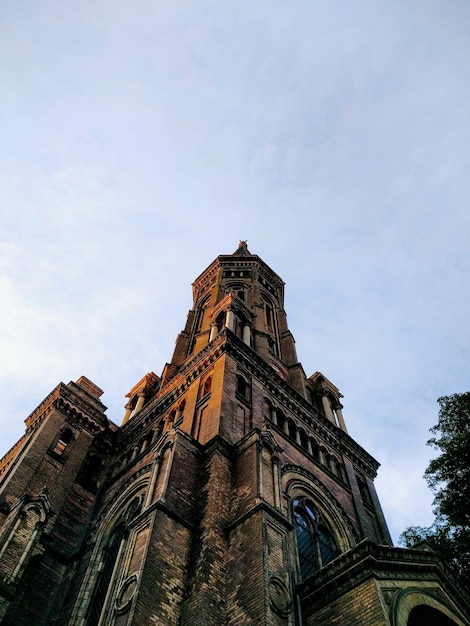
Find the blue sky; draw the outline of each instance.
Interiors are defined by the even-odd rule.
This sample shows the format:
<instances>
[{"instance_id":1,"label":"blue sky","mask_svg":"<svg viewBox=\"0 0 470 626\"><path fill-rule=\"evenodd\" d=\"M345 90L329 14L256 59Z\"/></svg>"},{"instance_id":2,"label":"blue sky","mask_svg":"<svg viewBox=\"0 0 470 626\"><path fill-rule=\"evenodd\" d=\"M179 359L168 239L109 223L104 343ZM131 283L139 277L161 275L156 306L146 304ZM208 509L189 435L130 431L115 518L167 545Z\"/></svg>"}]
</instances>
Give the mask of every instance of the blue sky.
<instances>
[{"instance_id":1,"label":"blue sky","mask_svg":"<svg viewBox=\"0 0 470 626\"><path fill-rule=\"evenodd\" d=\"M382 463L376 484L394 540L408 524L430 524L432 496L421 476L433 451L424 445L437 419L437 397L468 390L470 340L468 326L469 280L470 47L468 33L470 6L465 1L408 1L178 2L85 0L79 3L17 1L0 7L1 98L0 195L0 454L25 432L23 421L55 385L86 375L104 389L109 418L119 423L127 391L149 370L160 374L191 305L191 281L219 254L233 253L241 238L286 281L286 312L306 374L320 370L342 390L349 433Z\"/></svg>"}]
</instances>

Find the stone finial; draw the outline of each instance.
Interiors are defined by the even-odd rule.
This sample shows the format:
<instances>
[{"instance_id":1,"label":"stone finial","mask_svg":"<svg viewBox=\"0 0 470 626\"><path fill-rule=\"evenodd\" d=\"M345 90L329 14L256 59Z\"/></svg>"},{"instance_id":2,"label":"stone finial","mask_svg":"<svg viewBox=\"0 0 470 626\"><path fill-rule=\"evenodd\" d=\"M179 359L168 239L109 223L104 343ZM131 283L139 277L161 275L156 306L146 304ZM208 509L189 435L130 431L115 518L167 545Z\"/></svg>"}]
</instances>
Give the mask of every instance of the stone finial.
<instances>
[{"instance_id":1,"label":"stone finial","mask_svg":"<svg viewBox=\"0 0 470 626\"><path fill-rule=\"evenodd\" d=\"M245 240L240 240L238 246L237 250L234 253L234 255L247 256L251 255L251 254L247 247L247 241Z\"/></svg>"}]
</instances>

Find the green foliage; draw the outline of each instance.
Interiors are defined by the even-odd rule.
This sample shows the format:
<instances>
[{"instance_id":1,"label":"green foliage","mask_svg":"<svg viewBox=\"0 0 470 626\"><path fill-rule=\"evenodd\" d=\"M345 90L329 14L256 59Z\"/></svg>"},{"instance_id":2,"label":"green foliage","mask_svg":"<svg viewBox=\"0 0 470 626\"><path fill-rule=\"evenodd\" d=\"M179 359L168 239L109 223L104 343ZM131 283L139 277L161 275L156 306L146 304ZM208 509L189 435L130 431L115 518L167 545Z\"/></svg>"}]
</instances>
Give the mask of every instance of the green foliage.
<instances>
[{"instance_id":1,"label":"green foliage","mask_svg":"<svg viewBox=\"0 0 470 626\"><path fill-rule=\"evenodd\" d=\"M437 519L431 527L409 527L400 535L399 542L403 547L413 548L425 543L434 551L440 555L448 564L457 576L461 584L465 587L470 588L470 536L468 532L462 529L451 526L444 519Z\"/></svg>"},{"instance_id":2,"label":"green foliage","mask_svg":"<svg viewBox=\"0 0 470 626\"><path fill-rule=\"evenodd\" d=\"M427 443L441 452L439 455L430 461L425 473L425 479L435 495L434 510L436 517L434 524L428 528L418 527L408 527L400 537L399 543L407 547L413 547L424 541L444 558L459 576L463 584L470 588L470 392L438 398L440 408L438 424L429 431L434 435Z\"/></svg>"}]
</instances>

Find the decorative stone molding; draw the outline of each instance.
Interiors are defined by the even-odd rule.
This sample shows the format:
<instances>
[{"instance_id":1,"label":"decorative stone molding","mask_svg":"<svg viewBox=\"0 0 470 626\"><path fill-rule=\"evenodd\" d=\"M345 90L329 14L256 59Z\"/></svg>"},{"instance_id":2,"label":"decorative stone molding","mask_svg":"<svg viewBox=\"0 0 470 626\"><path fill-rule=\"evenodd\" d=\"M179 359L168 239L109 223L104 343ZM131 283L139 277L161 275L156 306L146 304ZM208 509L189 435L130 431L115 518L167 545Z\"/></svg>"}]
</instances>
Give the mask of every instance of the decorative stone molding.
<instances>
[{"instance_id":1,"label":"decorative stone molding","mask_svg":"<svg viewBox=\"0 0 470 626\"><path fill-rule=\"evenodd\" d=\"M282 580L276 576L272 576L269 580L268 585L268 596L271 607L275 613L284 618L287 618L292 608L292 602L288 588Z\"/></svg>"},{"instance_id":2,"label":"decorative stone molding","mask_svg":"<svg viewBox=\"0 0 470 626\"><path fill-rule=\"evenodd\" d=\"M435 593L440 593L448 587L453 589L453 597L461 600L461 606L470 610L470 604L463 593L459 594L459 589L450 571L436 554L414 549L406 549L380 545L368 540L363 540L350 550L341 555L298 586L299 596L307 614L311 615L370 579L384 582L384 599L389 608L391 626L403 626L406 622L398 618L398 607L407 597L410 609L421 602L411 602L413 593L421 593L420 598L428 597L420 603L435 607L439 604L439 610L456 622L460 626L470 626L463 618L457 619L455 608L451 618L449 614L450 608L445 608L442 600L437 601ZM425 597L425 591L431 587L435 591ZM417 587L418 580L427 586ZM391 587L392 581L398 587Z\"/></svg>"},{"instance_id":3,"label":"decorative stone molding","mask_svg":"<svg viewBox=\"0 0 470 626\"><path fill-rule=\"evenodd\" d=\"M390 604L389 613L389 617L391 626L402 626L413 608L420 606L426 606L440 612L459 626L467 626L470 622L464 621L465 617L457 614L456 610L450 603L440 587L428 588L413 586L397 591L394 595Z\"/></svg>"},{"instance_id":4,"label":"decorative stone molding","mask_svg":"<svg viewBox=\"0 0 470 626\"><path fill-rule=\"evenodd\" d=\"M286 482L285 487L287 493L289 491L297 479L299 486L303 484L308 490L309 484L313 486L317 492L321 495L320 503L328 510L335 513L335 516L341 521L341 525L349 534L348 542L351 546L351 540L358 542L359 536L355 528L333 494L320 480L307 470L299 466L291 464L286 464L281 466L282 480ZM286 480L286 475L290 473L294 474L290 479ZM297 477L301 477L304 479L303 483Z\"/></svg>"},{"instance_id":5,"label":"decorative stone molding","mask_svg":"<svg viewBox=\"0 0 470 626\"><path fill-rule=\"evenodd\" d=\"M121 585L118 592L115 602L115 607L118 614L122 614L126 612L130 609L131 605L138 587L138 576L136 572L126 578Z\"/></svg>"}]
</instances>

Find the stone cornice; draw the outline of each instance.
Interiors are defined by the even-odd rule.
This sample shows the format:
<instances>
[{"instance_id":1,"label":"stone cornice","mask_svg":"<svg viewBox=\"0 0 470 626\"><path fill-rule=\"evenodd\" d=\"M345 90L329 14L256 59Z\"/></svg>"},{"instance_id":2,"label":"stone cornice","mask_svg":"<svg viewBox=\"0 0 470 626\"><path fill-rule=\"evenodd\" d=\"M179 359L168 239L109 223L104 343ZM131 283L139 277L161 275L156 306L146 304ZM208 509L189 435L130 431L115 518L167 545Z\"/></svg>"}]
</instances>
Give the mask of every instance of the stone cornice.
<instances>
[{"instance_id":1,"label":"stone cornice","mask_svg":"<svg viewBox=\"0 0 470 626\"><path fill-rule=\"evenodd\" d=\"M105 407L98 399L90 397L82 398L80 387L74 383L67 385L60 383L41 403L28 417L25 421L27 428L27 434L36 429L48 414L54 409L60 411L72 425L76 425L94 434L98 433L107 427L109 423L104 413Z\"/></svg>"},{"instance_id":2,"label":"stone cornice","mask_svg":"<svg viewBox=\"0 0 470 626\"><path fill-rule=\"evenodd\" d=\"M278 274L267 265L258 255L251 254L247 256L223 255L219 256L218 258L221 267L245 267L256 266L260 274L263 274L268 280L274 284L276 288L282 291L285 284Z\"/></svg>"},{"instance_id":3,"label":"stone cornice","mask_svg":"<svg viewBox=\"0 0 470 626\"><path fill-rule=\"evenodd\" d=\"M380 464L345 432L333 424L300 395L290 384L279 377L266 362L233 333L226 331L227 336L226 351L248 370L252 376L258 380L269 393L292 412L297 419L301 420L308 429L317 434L324 440L359 466L370 476L374 478Z\"/></svg>"},{"instance_id":4,"label":"stone cornice","mask_svg":"<svg viewBox=\"0 0 470 626\"><path fill-rule=\"evenodd\" d=\"M222 331L214 340L206 345L197 355L184 365L174 377L162 388L154 399L142 408L139 414L129 420L120 432L121 442L127 445L133 438L142 434L144 430L173 405L188 389L196 378L203 376L212 368L214 363L225 353L225 331Z\"/></svg>"},{"instance_id":5,"label":"stone cornice","mask_svg":"<svg viewBox=\"0 0 470 626\"><path fill-rule=\"evenodd\" d=\"M435 581L451 588L456 588L456 581L449 569L435 553L413 549L396 548L377 544L369 540L364 540L353 548L340 556L298 586L298 592L307 615L312 614L338 597L345 594L365 581L371 578L382 580L392 579L398 583L400 579L408 580ZM463 604L468 606L468 600L460 590L460 598Z\"/></svg>"},{"instance_id":6,"label":"stone cornice","mask_svg":"<svg viewBox=\"0 0 470 626\"><path fill-rule=\"evenodd\" d=\"M99 423L77 408L74 404L75 403L67 402L65 398L59 397L54 402L53 408L61 412L69 423L73 426L77 426L95 435L103 431L103 423Z\"/></svg>"},{"instance_id":7,"label":"stone cornice","mask_svg":"<svg viewBox=\"0 0 470 626\"><path fill-rule=\"evenodd\" d=\"M159 416L171 407L187 390L195 379L203 375L213 366L214 362L226 352L234 358L255 378L260 382L269 394L292 412L312 433L316 434L359 467L369 476L374 477L380 464L345 432L332 423L319 412L288 383L276 374L266 361L228 329L224 329L198 353L181 367L176 375L164 385L155 398L146 405L137 416L131 418L121 430L122 442L130 442L153 422Z\"/></svg>"},{"instance_id":8,"label":"stone cornice","mask_svg":"<svg viewBox=\"0 0 470 626\"><path fill-rule=\"evenodd\" d=\"M206 287L212 277L214 277L216 273L220 266L219 262L219 258L216 258L195 280L192 284L193 290L193 296L195 303L200 291Z\"/></svg>"},{"instance_id":9,"label":"stone cornice","mask_svg":"<svg viewBox=\"0 0 470 626\"><path fill-rule=\"evenodd\" d=\"M39 421L41 421L45 414L49 412L51 409L54 398L55 399L59 396L61 388L64 386L64 383L59 383L44 399L29 416L24 420L28 430L32 429L36 426Z\"/></svg>"},{"instance_id":10,"label":"stone cornice","mask_svg":"<svg viewBox=\"0 0 470 626\"><path fill-rule=\"evenodd\" d=\"M226 532L229 533L249 519L254 515L260 511L268 514L284 527L285 529L289 531L293 529L292 523L278 510L273 507L264 500L260 500L258 503L226 526Z\"/></svg>"}]
</instances>

